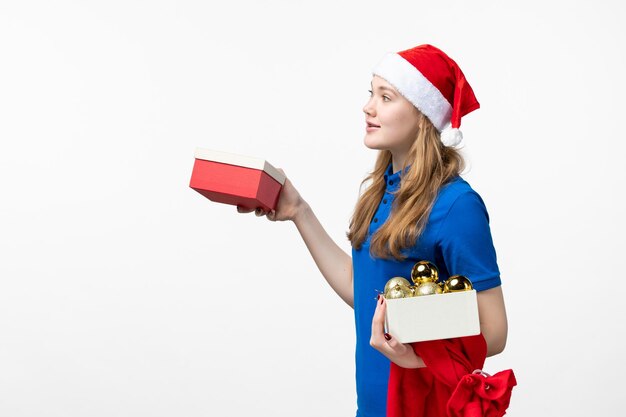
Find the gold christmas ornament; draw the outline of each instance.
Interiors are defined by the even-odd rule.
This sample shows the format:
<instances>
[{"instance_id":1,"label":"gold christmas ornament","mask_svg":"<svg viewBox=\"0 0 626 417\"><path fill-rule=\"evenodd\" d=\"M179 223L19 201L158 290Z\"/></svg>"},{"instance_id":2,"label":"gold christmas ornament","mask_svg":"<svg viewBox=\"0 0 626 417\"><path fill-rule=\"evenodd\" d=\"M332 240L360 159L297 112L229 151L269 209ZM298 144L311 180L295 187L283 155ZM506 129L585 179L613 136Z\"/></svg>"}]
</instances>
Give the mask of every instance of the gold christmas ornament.
<instances>
[{"instance_id":1,"label":"gold christmas ornament","mask_svg":"<svg viewBox=\"0 0 626 417\"><path fill-rule=\"evenodd\" d=\"M441 294L442 290L441 286L435 282L427 281L422 283L415 287L414 292L414 296L421 296L437 294Z\"/></svg>"},{"instance_id":2,"label":"gold christmas ornament","mask_svg":"<svg viewBox=\"0 0 626 417\"><path fill-rule=\"evenodd\" d=\"M390 279L389 279L385 285L383 292L385 294L387 294L389 290L397 284L408 287L410 288L411 284L408 280L402 277L397 276Z\"/></svg>"},{"instance_id":3,"label":"gold christmas ornament","mask_svg":"<svg viewBox=\"0 0 626 417\"><path fill-rule=\"evenodd\" d=\"M472 290L473 288L470 280L466 277L462 275L453 275L448 278L444 283L443 293L447 293Z\"/></svg>"},{"instance_id":4,"label":"gold christmas ornament","mask_svg":"<svg viewBox=\"0 0 626 417\"><path fill-rule=\"evenodd\" d=\"M416 287L425 282L431 282L436 283L439 277L439 273L437 267L431 262L423 260L416 263L413 267L411 273L411 278Z\"/></svg>"},{"instance_id":5,"label":"gold christmas ornament","mask_svg":"<svg viewBox=\"0 0 626 417\"><path fill-rule=\"evenodd\" d=\"M394 286L390 287L384 295L386 299L394 299L412 297L412 292L409 286L403 285L396 283Z\"/></svg>"}]
</instances>

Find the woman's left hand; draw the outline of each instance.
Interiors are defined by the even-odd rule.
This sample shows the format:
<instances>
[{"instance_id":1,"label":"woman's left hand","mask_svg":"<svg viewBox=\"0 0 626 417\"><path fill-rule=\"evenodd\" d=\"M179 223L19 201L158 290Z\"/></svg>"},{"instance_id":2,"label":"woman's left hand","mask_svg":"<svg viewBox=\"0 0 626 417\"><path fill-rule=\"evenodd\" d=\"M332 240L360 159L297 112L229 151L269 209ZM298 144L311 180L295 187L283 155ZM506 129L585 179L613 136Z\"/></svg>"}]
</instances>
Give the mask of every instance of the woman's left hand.
<instances>
[{"instance_id":1,"label":"woman's left hand","mask_svg":"<svg viewBox=\"0 0 626 417\"><path fill-rule=\"evenodd\" d=\"M370 343L371 346L379 351L390 360L400 367L407 368L420 368L425 366L423 361L420 357L416 355L411 345L401 343L395 339L392 335L385 333L384 326L386 310L386 301L382 293L377 301L377 305L372 322L372 329Z\"/></svg>"}]
</instances>

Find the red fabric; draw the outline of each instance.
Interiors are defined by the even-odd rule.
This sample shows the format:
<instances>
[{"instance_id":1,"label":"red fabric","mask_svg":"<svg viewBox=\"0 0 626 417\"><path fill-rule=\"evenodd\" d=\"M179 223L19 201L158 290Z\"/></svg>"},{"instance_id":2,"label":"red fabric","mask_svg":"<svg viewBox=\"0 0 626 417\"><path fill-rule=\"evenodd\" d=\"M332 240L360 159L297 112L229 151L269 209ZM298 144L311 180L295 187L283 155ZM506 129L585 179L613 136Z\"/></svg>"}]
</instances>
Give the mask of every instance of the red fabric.
<instances>
[{"instance_id":1,"label":"red fabric","mask_svg":"<svg viewBox=\"0 0 626 417\"><path fill-rule=\"evenodd\" d=\"M515 377L512 370L507 370L496 373L494 376L486 376L474 374L464 375L447 403L448 417L500 417L504 415L509 404L512 391L512 387L516 385Z\"/></svg>"},{"instance_id":2,"label":"red fabric","mask_svg":"<svg viewBox=\"0 0 626 417\"><path fill-rule=\"evenodd\" d=\"M410 63L432 84L437 88L452 107L451 122L451 128L459 128L461 123L461 117L481 107L475 96L472 88L467 81L463 73L457 63L449 57L446 53L432 45L424 44L405 50L398 52L398 54Z\"/></svg>"},{"instance_id":3,"label":"red fabric","mask_svg":"<svg viewBox=\"0 0 626 417\"><path fill-rule=\"evenodd\" d=\"M512 387L517 384L512 370L503 371L491 376L471 373L477 369L482 369L486 357L487 347L483 335L458 338L412 343L413 350L424 360L425 368L412 369L402 368L391 362L387 402L387 417L500 417L504 415L510 401Z\"/></svg>"}]
</instances>

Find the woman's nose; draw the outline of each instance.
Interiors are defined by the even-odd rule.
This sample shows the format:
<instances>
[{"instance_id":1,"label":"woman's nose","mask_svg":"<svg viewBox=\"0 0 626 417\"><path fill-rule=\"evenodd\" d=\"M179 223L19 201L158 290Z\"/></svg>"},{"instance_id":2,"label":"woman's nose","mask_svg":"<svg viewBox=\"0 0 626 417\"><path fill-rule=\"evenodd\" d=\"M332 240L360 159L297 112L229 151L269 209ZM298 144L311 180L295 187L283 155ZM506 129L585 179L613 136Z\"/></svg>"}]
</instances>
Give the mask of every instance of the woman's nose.
<instances>
[{"instance_id":1,"label":"woman's nose","mask_svg":"<svg viewBox=\"0 0 626 417\"><path fill-rule=\"evenodd\" d=\"M363 108L363 112L366 114L371 116L374 110L371 104L371 100L367 102Z\"/></svg>"}]
</instances>

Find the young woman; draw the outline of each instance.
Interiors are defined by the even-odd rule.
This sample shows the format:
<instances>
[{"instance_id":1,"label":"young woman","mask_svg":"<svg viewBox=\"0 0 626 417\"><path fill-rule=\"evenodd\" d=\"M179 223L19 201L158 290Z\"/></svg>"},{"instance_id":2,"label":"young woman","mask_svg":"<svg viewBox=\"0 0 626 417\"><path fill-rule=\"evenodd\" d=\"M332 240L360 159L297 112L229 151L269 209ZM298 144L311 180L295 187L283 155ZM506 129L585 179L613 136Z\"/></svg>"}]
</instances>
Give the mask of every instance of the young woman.
<instances>
[{"instance_id":1,"label":"young woman","mask_svg":"<svg viewBox=\"0 0 626 417\"><path fill-rule=\"evenodd\" d=\"M322 274L336 293L350 306L354 308L357 340L356 355L357 417L385 417L390 361L403 368L420 368L426 366L409 344L400 343L384 331L385 299L377 293L393 275L409 278L413 265L420 260L429 260L439 267L441 281L457 273L469 277L477 291L481 332L487 343L487 356L495 355L505 349L507 324L499 271L490 231L488 214L482 199L460 175L465 165L457 147L462 138L459 129L461 117L479 107L472 90L457 64L442 51L430 45L421 45L404 51L388 54L374 67L369 100L363 108L365 116L365 146L379 151L373 171L361 183L371 182L358 199L347 235L352 245L352 258L332 241L309 206L287 178L276 209L268 213L257 210L255 214L276 221L290 220L294 222ZM249 212L239 207L238 212Z\"/></svg>"}]
</instances>

